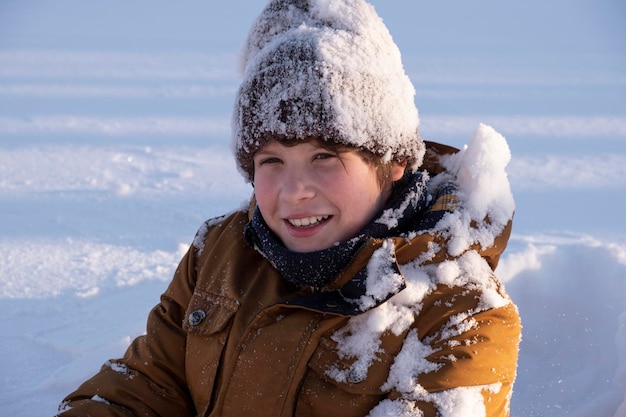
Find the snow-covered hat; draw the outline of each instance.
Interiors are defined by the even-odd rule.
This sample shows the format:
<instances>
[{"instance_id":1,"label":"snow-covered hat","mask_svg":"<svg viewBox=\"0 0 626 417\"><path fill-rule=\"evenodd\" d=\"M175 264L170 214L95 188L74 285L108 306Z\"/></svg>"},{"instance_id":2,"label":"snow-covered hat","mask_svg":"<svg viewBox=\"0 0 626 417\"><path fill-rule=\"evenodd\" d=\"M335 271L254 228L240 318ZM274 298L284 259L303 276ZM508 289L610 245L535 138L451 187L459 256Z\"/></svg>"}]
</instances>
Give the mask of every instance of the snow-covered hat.
<instances>
[{"instance_id":1,"label":"snow-covered hat","mask_svg":"<svg viewBox=\"0 0 626 417\"><path fill-rule=\"evenodd\" d=\"M361 148L390 160L407 161L408 168L413 170L421 165L424 153L424 145L418 133L419 116L414 101L415 90L404 71L399 51L385 25L372 6L363 0L270 0L250 31L241 56L240 69L244 77L236 98L232 124L232 145L240 171L248 181L252 181L253 173L252 156L272 137L301 140L313 137Z\"/></svg>"}]
</instances>

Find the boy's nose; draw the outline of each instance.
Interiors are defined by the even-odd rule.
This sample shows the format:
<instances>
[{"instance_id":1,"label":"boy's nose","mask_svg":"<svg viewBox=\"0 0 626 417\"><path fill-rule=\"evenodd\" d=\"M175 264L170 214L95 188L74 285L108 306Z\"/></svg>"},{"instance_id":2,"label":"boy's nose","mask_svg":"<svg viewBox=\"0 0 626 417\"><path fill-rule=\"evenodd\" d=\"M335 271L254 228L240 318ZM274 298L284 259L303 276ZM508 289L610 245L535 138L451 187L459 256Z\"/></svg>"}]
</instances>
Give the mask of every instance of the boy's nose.
<instances>
[{"instance_id":1,"label":"boy's nose","mask_svg":"<svg viewBox=\"0 0 626 417\"><path fill-rule=\"evenodd\" d=\"M315 195L313 184L307 176L306 173L300 170L290 170L285 172L280 186L280 195L281 199L289 203L293 203L310 198Z\"/></svg>"}]
</instances>

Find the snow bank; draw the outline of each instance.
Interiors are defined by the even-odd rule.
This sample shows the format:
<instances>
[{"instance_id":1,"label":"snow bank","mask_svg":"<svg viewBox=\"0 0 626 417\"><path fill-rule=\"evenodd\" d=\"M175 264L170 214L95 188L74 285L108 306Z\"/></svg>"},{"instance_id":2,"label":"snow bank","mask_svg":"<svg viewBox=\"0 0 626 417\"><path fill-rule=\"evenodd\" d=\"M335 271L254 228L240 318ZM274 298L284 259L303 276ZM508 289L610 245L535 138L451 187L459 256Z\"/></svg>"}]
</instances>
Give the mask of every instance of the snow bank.
<instances>
[{"instance_id":1,"label":"snow bank","mask_svg":"<svg viewBox=\"0 0 626 417\"><path fill-rule=\"evenodd\" d=\"M626 399L626 350L625 346L626 324L626 244L606 241L583 235L535 235L531 236L513 236L512 246L517 246L503 258L496 272L507 281L507 289L518 305L524 326L517 380L512 405L514 416L593 416L624 417L623 403ZM622 411L615 411L621 402Z\"/></svg>"},{"instance_id":2,"label":"snow bank","mask_svg":"<svg viewBox=\"0 0 626 417\"><path fill-rule=\"evenodd\" d=\"M67 292L76 296L87 298L97 296L103 288L111 288L133 286L147 280L167 281L188 247L181 244L176 252L169 252L161 250L147 251L132 247L128 247L68 238L61 240L44 240L0 239L0 270L3 278L0 282L0 299L42 299L53 298Z\"/></svg>"}]
</instances>

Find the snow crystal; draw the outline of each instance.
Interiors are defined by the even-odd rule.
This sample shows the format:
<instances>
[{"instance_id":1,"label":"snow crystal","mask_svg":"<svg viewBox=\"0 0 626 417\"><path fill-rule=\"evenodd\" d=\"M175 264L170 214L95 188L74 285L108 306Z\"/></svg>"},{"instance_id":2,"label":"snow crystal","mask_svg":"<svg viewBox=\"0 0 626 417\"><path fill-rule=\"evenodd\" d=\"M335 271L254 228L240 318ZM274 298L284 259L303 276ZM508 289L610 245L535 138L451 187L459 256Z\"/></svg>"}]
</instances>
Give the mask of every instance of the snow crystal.
<instances>
[{"instance_id":1,"label":"snow crystal","mask_svg":"<svg viewBox=\"0 0 626 417\"><path fill-rule=\"evenodd\" d=\"M423 417L423 412L417 408L414 402L400 399L396 400L383 400L374 408L370 412L366 417Z\"/></svg>"},{"instance_id":2,"label":"snow crystal","mask_svg":"<svg viewBox=\"0 0 626 417\"><path fill-rule=\"evenodd\" d=\"M109 360L104 365L110 368L114 371L123 375L130 377L131 379L135 377L130 373L129 367L124 364L115 362L113 362Z\"/></svg>"},{"instance_id":3,"label":"snow crystal","mask_svg":"<svg viewBox=\"0 0 626 417\"><path fill-rule=\"evenodd\" d=\"M496 393L501 389L501 384L497 383L492 385L482 386L457 388L429 394L424 392L415 398L434 403L438 408L439 416L444 417L486 417L486 411L482 392L485 391ZM368 417L419 417L423 416L423 412L416 407L414 403L408 400L400 398L395 400L382 400L368 415Z\"/></svg>"},{"instance_id":4,"label":"snow crystal","mask_svg":"<svg viewBox=\"0 0 626 417\"><path fill-rule=\"evenodd\" d=\"M204 243L205 237L209 229L214 226L218 224L235 211L229 213L215 217L206 221L199 227L193 240L192 245L196 250L197 256L201 255L204 248Z\"/></svg>"},{"instance_id":5,"label":"snow crystal","mask_svg":"<svg viewBox=\"0 0 626 417\"><path fill-rule=\"evenodd\" d=\"M382 390L395 390L403 394L403 398L393 401L385 400L370 412L370 416L387 416L387 410L399 409L408 416L418 416L422 413L418 410L406 410L407 399L430 402L436 405L442 417L455 417L459 416L484 417L486 413L482 392L485 390L496 393L502 388L500 383L485 386L463 387L432 393L427 392L417 381L418 376L425 373L436 372L441 365L430 362L426 358L435 352L430 346L421 342L416 331L412 330L407 336L403 346L390 369L390 374L387 381L383 386Z\"/></svg>"},{"instance_id":6,"label":"snow crystal","mask_svg":"<svg viewBox=\"0 0 626 417\"><path fill-rule=\"evenodd\" d=\"M500 392L501 386L500 382L486 386L466 387L457 388L429 394L427 399L436 404L440 413L441 417L456 417L460 416L469 417L486 417L486 411L484 401L483 391L488 391L494 393Z\"/></svg>"},{"instance_id":7,"label":"snow crystal","mask_svg":"<svg viewBox=\"0 0 626 417\"><path fill-rule=\"evenodd\" d=\"M420 267L418 263L412 263L400 266L400 267L406 282L406 288L391 299L391 303L406 306L410 306L417 312L420 308L419 304L427 294L431 292L436 286L432 279L424 268Z\"/></svg>"},{"instance_id":8,"label":"snow crystal","mask_svg":"<svg viewBox=\"0 0 626 417\"><path fill-rule=\"evenodd\" d=\"M406 212L407 208L411 205L417 205L422 193L427 192L423 187L419 187L418 191L414 191L408 192L401 204L395 209L391 208L384 210L382 214L376 219L376 223L386 225L390 229L397 227L398 223L398 219ZM427 184L426 180L424 184Z\"/></svg>"},{"instance_id":9,"label":"snow crystal","mask_svg":"<svg viewBox=\"0 0 626 417\"><path fill-rule=\"evenodd\" d=\"M479 291L481 295L479 309L483 310L505 306L511 302L509 297L500 292L500 285L486 261L476 251L468 251L455 260L445 261L438 264L421 267L414 265L402 266L401 268L408 282L414 285L424 280L425 275L431 281L431 287L437 285L456 286Z\"/></svg>"},{"instance_id":10,"label":"snow crystal","mask_svg":"<svg viewBox=\"0 0 626 417\"><path fill-rule=\"evenodd\" d=\"M489 126L481 124L476 130L469 145L459 152L448 157L444 162L448 170L456 175L459 187L463 194L465 206L472 214L473 220L481 220L488 216L493 221L501 224L509 221L514 209L514 204L505 169L512 157L505 138Z\"/></svg>"},{"instance_id":11,"label":"snow crystal","mask_svg":"<svg viewBox=\"0 0 626 417\"><path fill-rule=\"evenodd\" d=\"M448 251L452 256L458 256L473 244L478 242L484 248L492 245L496 237L513 217L515 205L505 169L511 157L510 151L504 137L488 126L480 124L468 145L458 153L442 158L442 164L455 176L458 187L458 195L463 209L447 214L435 228L450 236ZM472 221L478 222L478 227L469 227Z\"/></svg>"},{"instance_id":12,"label":"snow crystal","mask_svg":"<svg viewBox=\"0 0 626 417\"><path fill-rule=\"evenodd\" d=\"M94 395L91 399L93 401L103 403L108 405L112 404L110 402L98 395Z\"/></svg>"},{"instance_id":13,"label":"snow crystal","mask_svg":"<svg viewBox=\"0 0 626 417\"><path fill-rule=\"evenodd\" d=\"M451 261L445 261L435 266L434 271L434 275L437 282L448 286L452 286L457 278L461 275L461 271L460 267L457 262Z\"/></svg>"},{"instance_id":14,"label":"snow crystal","mask_svg":"<svg viewBox=\"0 0 626 417\"><path fill-rule=\"evenodd\" d=\"M383 390L396 390L401 393L414 394L418 392L422 395L426 392L417 382L417 378L419 374L433 372L439 369L441 365L430 362L425 358L434 353L433 349L420 341L416 330L412 330L406 337L402 348L396 357L390 369L390 373L386 383L382 387Z\"/></svg>"},{"instance_id":15,"label":"snow crystal","mask_svg":"<svg viewBox=\"0 0 626 417\"><path fill-rule=\"evenodd\" d=\"M209 226L208 222L205 222L199 227L193 240L192 245L196 250L198 256L201 255L204 248L204 244L206 233L208 232Z\"/></svg>"},{"instance_id":16,"label":"snow crystal","mask_svg":"<svg viewBox=\"0 0 626 417\"><path fill-rule=\"evenodd\" d=\"M355 362L351 365L350 369L340 369L334 366L330 367L327 371L327 375L339 382L344 382L349 380L350 375L364 379L368 372L370 366L377 359L376 355L380 349L380 333L375 329L370 328L370 324L368 321L369 315L368 313L351 318L348 325L334 333L331 338L337 343L337 351L340 358L355 358Z\"/></svg>"},{"instance_id":17,"label":"snow crystal","mask_svg":"<svg viewBox=\"0 0 626 417\"><path fill-rule=\"evenodd\" d=\"M392 241L385 240L382 246L373 253L367 265L366 294L360 298L361 309L364 311L376 304L376 301L384 300L388 295L396 293L402 285L404 280L396 269L395 248Z\"/></svg>"},{"instance_id":18,"label":"snow crystal","mask_svg":"<svg viewBox=\"0 0 626 417\"><path fill-rule=\"evenodd\" d=\"M481 291L481 301L479 307L480 309L498 308L506 305L511 302L509 297L500 293L500 283L494 276L490 267L484 259L476 251L469 251L456 260L460 274L456 279L456 285L463 286L470 289L475 289Z\"/></svg>"},{"instance_id":19,"label":"snow crystal","mask_svg":"<svg viewBox=\"0 0 626 417\"><path fill-rule=\"evenodd\" d=\"M459 313L461 314L452 315L442 328L433 336L424 341L428 343L436 339L441 340L446 340L463 335L465 333L473 329L478 327L478 322L467 313ZM450 340L447 345L453 346L458 345L459 342L455 340ZM475 342L466 339L465 344L471 344Z\"/></svg>"},{"instance_id":20,"label":"snow crystal","mask_svg":"<svg viewBox=\"0 0 626 417\"><path fill-rule=\"evenodd\" d=\"M388 331L396 335L399 335L408 329L414 321L414 317L421 309L421 302L425 296L431 292L435 287L431 278L420 268L403 267L403 272L405 272L405 288L385 303L367 312L366 317L367 328L373 333L381 334Z\"/></svg>"},{"instance_id":21,"label":"snow crystal","mask_svg":"<svg viewBox=\"0 0 626 417\"><path fill-rule=\"evenodd\" d=\"M58 407L58 412L61 413L68 411L69 411L73 408L69 405L69 401L63 401Z\"/></svg>"}]
</instances>

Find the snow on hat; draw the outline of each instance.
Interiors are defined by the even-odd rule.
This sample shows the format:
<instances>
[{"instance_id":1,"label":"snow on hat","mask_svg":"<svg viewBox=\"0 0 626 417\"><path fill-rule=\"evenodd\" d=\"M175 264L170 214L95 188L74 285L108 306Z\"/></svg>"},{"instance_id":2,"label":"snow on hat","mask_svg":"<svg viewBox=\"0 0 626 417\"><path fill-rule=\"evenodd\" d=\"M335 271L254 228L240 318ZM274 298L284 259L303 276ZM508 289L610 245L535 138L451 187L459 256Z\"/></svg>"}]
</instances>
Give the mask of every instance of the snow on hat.
<instances>
[{"instance_id":1,"label":"snow on hat","mask_svg":"<svg viewBox=\"0 0 626 417\"><path fill-rule=\"evenodd\" d=\"M253 181L253 154L272 137L293 140L301 140L313 137L367 150L388 160L407 161L407 168L414 170L421 165L424 153L424 145L418 133L419 116L414 101L415 90L403 69L400 53L385 25L372 6L363 0L270 0L250 31L242 52L240 66L244 77L236 98L232 124L232 145L240 171L248 181Z\"/></svg>"}]
</instances>

